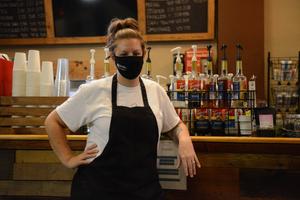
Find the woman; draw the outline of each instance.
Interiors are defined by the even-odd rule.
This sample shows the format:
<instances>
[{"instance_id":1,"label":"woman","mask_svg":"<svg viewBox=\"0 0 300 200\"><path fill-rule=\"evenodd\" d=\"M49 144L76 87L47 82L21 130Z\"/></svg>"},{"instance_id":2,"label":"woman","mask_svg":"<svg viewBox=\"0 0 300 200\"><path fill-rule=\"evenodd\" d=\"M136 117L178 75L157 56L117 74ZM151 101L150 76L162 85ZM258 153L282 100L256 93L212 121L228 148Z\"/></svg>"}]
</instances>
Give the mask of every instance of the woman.
<instances>
[{"instance_id":1,"label":"woman","mask_svg":"<svg viewBox=\"0 0 300 200\"><path fill-rule=\"evenodd\" d=\"M113 19L108 29L107 44L118 71L113 77L97 80L82 86L74 96L58 107L48 116L45 123L51 145L54 151L60 160L66 167L78 169L73 179L71 193L72 199L118 199L139 199L156 200L163 199L163 193L159 183L156 165L158 143L161 132L167 132L178 141L179 157L186 174L192 177L196 174L196 166L201 167L196 155L186 126L181 122L164 90L156 83L139 77L142 68L145 51L145 44L139 31L137 21L131 18L123 19ZM86 124L90 124L90 132L88 136L85 151L78 155L73 155L63 131L66 126L73 131Z\"/></svg>"}]
</instances>

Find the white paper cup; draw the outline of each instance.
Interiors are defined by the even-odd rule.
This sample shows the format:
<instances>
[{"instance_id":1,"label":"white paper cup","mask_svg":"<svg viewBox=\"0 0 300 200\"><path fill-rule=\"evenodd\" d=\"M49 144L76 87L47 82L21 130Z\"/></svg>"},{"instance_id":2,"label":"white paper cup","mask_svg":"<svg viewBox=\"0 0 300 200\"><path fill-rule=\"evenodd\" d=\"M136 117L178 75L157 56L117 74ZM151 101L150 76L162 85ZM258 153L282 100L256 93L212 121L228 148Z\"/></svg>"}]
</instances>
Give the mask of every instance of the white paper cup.
<instances>
[{"instance_id":1,"label":"white paper cup","mask_svg":"<svg viewBox=\"0 0 300 200\"><path fill-rule=\"evenodd\" d=\"M12 89L12 96L26 96L26 71L24 70L13 70L13 77L12 84L13 82Z\"/></svg>"},{"instance_id":2,"label":"white paper cup","mask_svg":"<svg viewBox=\"0 0 300 200\"><path fill-rule=\"evenodd\" d=\"M40 87L40 96L53 96L54 94L54 85L52 84L41 84Z\"/></svg>"},{"instance_id":3,"label":"white paper cup","mask_svg":"<svg viewBox=\"0 0 300 200\"><path fill-rule=\"evenodd\" d=\"M26 54L22 52L16 52L15 54L13 66L13 70L22 70L26 71Z\"/></svg>"},{"instance_id":4,"label":"white paper cup","mask_svg":"<svg viewBox=\"0 0 300 200\"><path fill-rule=\"evenodd\" d=\"M42 85L42 83L47 84L52 84L52 85L54 84L53 69L53 63L49 61L43 61L42 64L41 78L40 79Z\"/></svg>"},{"instance_id":5,"label":"white paper cup","mask_svg":"<svg viewBox=\"0 0 300 200\"><path fill-rule=\"evenodd\" d=\"M39 88L40 82L40 72L37 72L27 71L26 76L26 87L34 87L38 86Z\"/></svg>"},{"instance_id":6,"label":"white paper cup","mask_svg":"<svg viewBox=\"0 0 300 200\"><path fill-rule=\"evenodd\" d=\"M32 87L26 86L26 96L39 96L40 88L39 86Z\"/></svg>"},{"instance_id":7,"label":"white paper cup","mask_svg":"<svg viewBox=\"0 0 300 200\"><path fill-rule=\"evenodd\" d=\"M39 96L40 88L40 72L35 72L27 71L26 76L26 96Z\"/></svg>"},{"instance_id":8,"label":"white paper cup","mask_svg":"<svg viewBox=\"0 0 300 200\"><path fill-rule=\"evenodd\" d=\"M27 71L36 72L40 72L40 52L37 50L29 50L28 55L28 62Z\"/></svg>"},{"instance_id":9,"label":"white paper cup","mask_svg":"<svg viewBox=\"0 0 300 200\"><path fill-rule=\"evenodd\" d=\"M40 77L40 96L53 96L54 94L54 85L53 68L53 63L48 61L43 61L42 64L42 69Z\"/></svg>"}]
</instances>

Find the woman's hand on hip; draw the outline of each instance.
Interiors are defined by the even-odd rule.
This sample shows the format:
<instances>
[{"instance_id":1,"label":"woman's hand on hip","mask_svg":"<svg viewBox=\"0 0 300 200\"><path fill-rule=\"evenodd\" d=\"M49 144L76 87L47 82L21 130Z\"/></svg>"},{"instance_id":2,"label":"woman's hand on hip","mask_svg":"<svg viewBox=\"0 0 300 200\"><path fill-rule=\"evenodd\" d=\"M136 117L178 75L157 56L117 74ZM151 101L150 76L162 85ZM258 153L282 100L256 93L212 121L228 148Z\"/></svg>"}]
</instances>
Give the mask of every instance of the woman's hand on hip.
<instances>
[{"instance_id":1,"label":"woman's hand on hip","mask_svg":"<svg viewBox=\"0 0 300 200\"><path fill-rule=\"evenodd\" d=\"M92 144L91 146L87 147L87 149L83 152L77 155L73 156L72 156L64 162L64 165L69 168L75 168L81 165L86 165L90 163L92 161L89 159L97 157L96 156L99 151L96 144Z\"/></svg>"}]
</instances>

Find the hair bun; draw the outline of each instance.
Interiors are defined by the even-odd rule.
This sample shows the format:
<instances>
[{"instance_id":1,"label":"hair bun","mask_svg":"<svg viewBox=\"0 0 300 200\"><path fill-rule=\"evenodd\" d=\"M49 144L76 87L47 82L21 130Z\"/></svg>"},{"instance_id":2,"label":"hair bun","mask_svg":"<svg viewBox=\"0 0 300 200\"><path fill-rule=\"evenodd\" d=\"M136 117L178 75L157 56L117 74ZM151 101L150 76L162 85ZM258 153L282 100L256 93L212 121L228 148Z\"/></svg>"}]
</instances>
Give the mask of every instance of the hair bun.
<instances>
[{"instance_id":1,"label":"hair bun","mask_svg":"<svg viewBox=\"0 0 300 200\"><path fill-rule=\"evenodd\" d=\"M135 19L131 18L121 19L116 18L112 19L109 27L108 28L108 35L114 35L120 30L125 29L127 28L132 29L136 31L139 31L138 23Z\"/></svg>"},{"instance_id":2,"label":"hair bun","mask_svg":"<svg viewBox=\"0 0 300 200\"><path fill-rule=\"evenodd\" d=\"M143 52L144 55L145 51L145 46L143 38L139 29L137 20L136 20L132 18L121 19L115 18L113 19L112 19L109 26L107 30L107 35L106 40L107 40L106 44L106 48L107 46L111 52L113 52L116 44L115 42L120 39L129 39L133 38L138 39L141 41L141 45Z\"/></svg>"}]
</instances>

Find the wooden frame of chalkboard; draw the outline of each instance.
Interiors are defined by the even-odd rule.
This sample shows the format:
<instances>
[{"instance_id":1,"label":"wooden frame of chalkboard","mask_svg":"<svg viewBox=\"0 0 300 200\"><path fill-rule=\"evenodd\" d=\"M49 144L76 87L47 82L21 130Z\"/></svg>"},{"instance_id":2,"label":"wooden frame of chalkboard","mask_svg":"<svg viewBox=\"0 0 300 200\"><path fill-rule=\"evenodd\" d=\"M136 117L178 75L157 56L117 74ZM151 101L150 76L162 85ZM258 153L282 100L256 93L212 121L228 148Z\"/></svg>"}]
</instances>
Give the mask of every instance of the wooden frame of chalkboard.
<instances>
[{"instance_id":1,"label":"wooden frame of chalkboard","mask_svg":"<svg viewBox=\"0 0 300 200\"><path fill-rule=\"evenodd\" d=\"M149 25L147 15L150 16L147 12L147 6L152 0L137 0L138 16L138 20L141 31L146 41L177 41L200 40L210 40L214 39L215 13L215 0L192 0L198 2L207 2L207 22L205 22L207 26L206 31L194 32L187 32L175 30L170 32L166 31L158 32L161 30L156 28L154 32L149 31ZM55 37L54 24L53 12L52 5L52 0L44 0L44 5L46 33L46 37L28 38L14 38L0 39L0 45L46 45L69 44L102 44L106 42L105 36L81 37ZM189 7L184 7L180 12L187 15L190 11L188 10L193 8ZM167 2L176 2L183 5L187 0L176 0L172 1L164 1ZM161 24L160 28L161 27L165 28L164 24ZM176 9L181 5L179 5L173 9ZM183 15L182 18L188 17ZM155 26L151 28L154 30Z\"/></svg>"},{"instance_id":2,"label":"wooden frame of chalkboard","mask_svg":"<svg viewBox=\"0 0 300 200\"><path fill-rule=\"evenodd\" d=\"M139 25L144 36L146 41L175 41L198 40L210 40L214 39L215 13L215 0L195 0L191 1L185 0L163 1L151 0L138 0L139 20ZM201 20L196 19L192 19L200 16L206 19L202 20L203 24L201 24ZM203 26L202 30L195 30L195 25L197 28ZM204 6L200 7L205 10L197 10L202 3ZM151 12L149 15L149 9Z\"/></svg>"}]
</instances>

